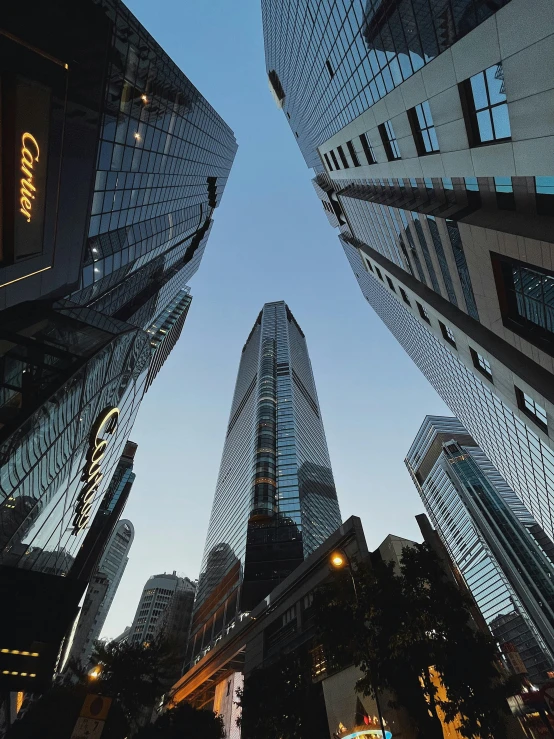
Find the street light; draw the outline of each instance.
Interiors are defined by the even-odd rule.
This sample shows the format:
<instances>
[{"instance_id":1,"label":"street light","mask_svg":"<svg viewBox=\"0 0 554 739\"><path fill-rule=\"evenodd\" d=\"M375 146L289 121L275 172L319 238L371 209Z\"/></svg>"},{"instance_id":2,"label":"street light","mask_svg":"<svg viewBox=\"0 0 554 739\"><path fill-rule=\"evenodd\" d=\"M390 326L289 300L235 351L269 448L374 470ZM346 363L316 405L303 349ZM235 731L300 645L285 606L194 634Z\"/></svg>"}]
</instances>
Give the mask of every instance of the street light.
<instances>
[{"instance_id":1,"label":"street light","mask_svg":"<svg viewBox=\"0 0 554 739\"><path fill-rule=\"evenodd\" d=\"M89 678L94 680L98 678L100 676L101 672L101 667L99 666L95 666L88 674Z\"/></svg>"},{"instance_id":2,"label":"street light","mask_svg":"<svg viewBox=\"0 0 554 739\"><path fill-rule=\"evenodd\" d=\"M330 562L332 567L337 570L347 568L350 575L355 597L356 603L359 607L360 604L354 571L350 558L344 550L340 549L333 552L330 557ZM381 710L379 697L377 689L375 692L375 698L378 715L383 739L387 736L384 726L384 722Z\"/></svg>"}]
</instances>

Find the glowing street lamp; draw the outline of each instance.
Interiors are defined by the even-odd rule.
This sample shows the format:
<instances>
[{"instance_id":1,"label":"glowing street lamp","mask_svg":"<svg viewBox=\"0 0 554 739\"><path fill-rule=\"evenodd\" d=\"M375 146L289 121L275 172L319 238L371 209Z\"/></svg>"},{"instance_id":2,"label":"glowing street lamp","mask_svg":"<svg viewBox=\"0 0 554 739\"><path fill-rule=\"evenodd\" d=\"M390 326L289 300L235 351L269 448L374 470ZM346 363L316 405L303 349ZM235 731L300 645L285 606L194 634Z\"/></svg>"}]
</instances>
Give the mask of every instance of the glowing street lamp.
<instances>
[{"instance_id":1,"label":"glowing street lamp","mask_svg":"<svg viewBox=\"0 0 554 739\"><path fill-rule=\"evenodd\" d=\"M101 670L100 666L95 666L88 674L89 678L94 680L98 678L101 674Z\"/></svg>"},{"instance_id":2,"label":"glowing street lamp","mask_svg":"<svg viewBox=\"0 0 554 739\"><path fill-rule=\"evenodd\" d=\"M331 555L331 560L330 558L331 563L334 568L339 569L344 566L346 561L343 555L337 552L336 552Z\"/></svg>"}]
</instances>

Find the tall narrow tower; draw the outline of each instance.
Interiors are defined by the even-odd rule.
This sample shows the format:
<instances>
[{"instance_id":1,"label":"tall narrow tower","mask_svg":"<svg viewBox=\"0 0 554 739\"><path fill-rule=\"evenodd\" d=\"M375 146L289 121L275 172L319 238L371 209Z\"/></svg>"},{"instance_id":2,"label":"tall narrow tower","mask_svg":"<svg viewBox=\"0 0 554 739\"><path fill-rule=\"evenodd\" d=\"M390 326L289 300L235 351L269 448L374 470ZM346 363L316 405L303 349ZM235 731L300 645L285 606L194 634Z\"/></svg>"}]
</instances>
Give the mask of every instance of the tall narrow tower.
<instances>
[{"instance_id":1,"label":"tall narrow tower","mask_svg":"<svg viewBox=\"0 0 554 739\"><path fill-rule=\"evenodd\" d=\"M265 304L243 348L206 542L191 631L191 659L196 659L226 630L231 629L237 618L254 607L341 524L341 519L320 410L305 337L287 305L281 301Z\"/></svg>"}]
</instances>

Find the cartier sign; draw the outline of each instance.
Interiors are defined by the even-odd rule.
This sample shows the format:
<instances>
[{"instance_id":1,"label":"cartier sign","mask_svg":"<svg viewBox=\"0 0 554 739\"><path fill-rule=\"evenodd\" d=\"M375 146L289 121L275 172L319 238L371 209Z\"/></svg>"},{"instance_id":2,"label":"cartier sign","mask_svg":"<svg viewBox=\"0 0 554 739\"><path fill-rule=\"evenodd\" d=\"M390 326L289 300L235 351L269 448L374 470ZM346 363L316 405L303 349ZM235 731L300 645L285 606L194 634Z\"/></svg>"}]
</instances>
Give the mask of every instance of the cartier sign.
<instances>
[{"instance_id":1,"label":"cartier sign","mask_svg":"<svg viewBox=\"0 0 554 739\"><path fill-rule=\"evenodd\" d=\"M20 182L20 187L19 196L20 212L30 224L31 220L33 205L32 201L36 199L37 189L35 184L36 174L35 169L39 162L40 149L36 139L30 132L24 132L22 136L21 147L21 155L20 168L22 176Z\"/></svg>"},{"instance_id":2,"label":"cartier sign","mask_svg":"<svg viewBox=\"0 0 554 739\"><path fill-rule=\"evenodd\" d=\"M92 428L90 436L85 465L81 478L84 484L78 496L75 508L75 515L73 521L73 534L76 534L87 526L90 519L90 514L95 494L103 477L101 470L101 463L105 455L110 436L116 431L120 410L115 407L107 407L100 414Z\"/></svg>"}]
</instances>

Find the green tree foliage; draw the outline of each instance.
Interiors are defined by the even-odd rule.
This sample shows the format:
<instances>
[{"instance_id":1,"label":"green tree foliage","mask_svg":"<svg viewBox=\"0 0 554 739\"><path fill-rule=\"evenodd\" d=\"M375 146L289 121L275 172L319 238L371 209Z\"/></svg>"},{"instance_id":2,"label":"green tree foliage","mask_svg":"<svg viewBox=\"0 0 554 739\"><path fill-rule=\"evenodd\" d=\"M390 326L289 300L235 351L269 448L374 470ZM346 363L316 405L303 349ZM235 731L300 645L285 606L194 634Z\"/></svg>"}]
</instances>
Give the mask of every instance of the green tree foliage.
<instances>
[{"instance_id":1,"label":"green tree foliage","mask_svg":"<svg viewBox=\"0 0 554 739\"><path fill-rule=\"evenodd\" d=\"M239 704L242 710L242 716L240 720L242 739L319 739L329 735L321 684L313 684L311 673L311 657L307 647L301 647L293 652L283 655L276 664L257 669L245 680L244 689L238 692Z\"/></svg>"},{"instance_id":2,"label":"green tree foliage","mask_svg":"<svg viewBox=\"0 0 554 739\"><path fill-rule=\"evenodd\" d=\"M211 711L205 710L198 710L185 703L181 703L176 707L163 713L155 723L144 727L135 735L135 739L224 739L225 733L222 719Z\"/></svg>"},{"instance_id":3,"label":"green tree foliage","mask_svg":"<svg viewBox=\"0 0 554 739\"><path fill-rule=\"evenodd\" d=\"M518 688L500 672L496 647L490 636L477 630L471 618L470 603L457 586L447 577L434 553L425 544L404 550L400 574L395 572L393 565L380 561L354 565L355 593L349 569L338 573L334 582L317 594L314 605L319 632L331 669L354 664L364 673L357 687L366 696L389 689L396 697L396 703L408 712L422 739L444 739L439 713L443 711L446 721L462 721L458 731L468 739L503 739L506 735L507 697ZM447 695L440 692L432 678L432 667L438 674Z\"/></svg>"}]
</instances>

